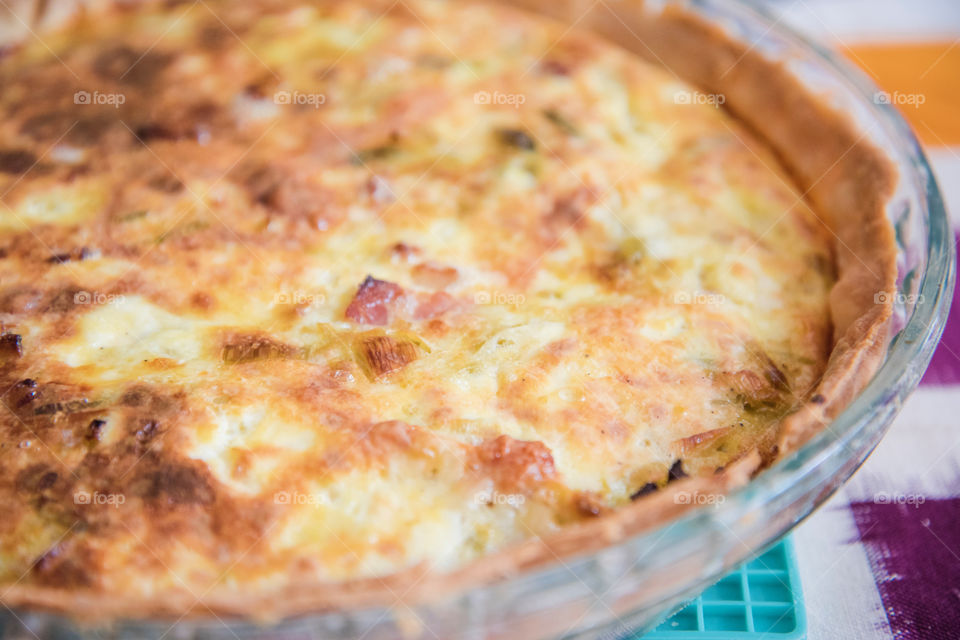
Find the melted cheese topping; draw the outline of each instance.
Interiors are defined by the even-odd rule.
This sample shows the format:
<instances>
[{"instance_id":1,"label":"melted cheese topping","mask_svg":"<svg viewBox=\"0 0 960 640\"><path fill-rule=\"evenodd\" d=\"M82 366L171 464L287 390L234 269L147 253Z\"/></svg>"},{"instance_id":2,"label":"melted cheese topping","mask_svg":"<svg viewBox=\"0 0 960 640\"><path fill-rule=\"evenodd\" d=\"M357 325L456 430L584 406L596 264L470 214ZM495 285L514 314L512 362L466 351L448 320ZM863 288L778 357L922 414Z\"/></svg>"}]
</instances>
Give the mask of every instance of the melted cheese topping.
<instances>
[{"instance_id":1,"label":"melted cheese topping","mask_svg":"<svg viewBox=\"0 0 960 640\"><path fill-rule=\"evenodd\" d=\"M328 581L387 575L420 564L445 571L516 542L616 508L680 474L708 475L753 449L769 447L779 420L811 389L824 367L831 335L826 300L832 280L830 245L816 218L782 176L770 154L715 103L666 73L587 35L502 8L429 0L402 2L334 2L308 6L254 2L228 6L141 9L90 18L3 59L0 225L5 231L0 262L3 376L0 565L1 579L137 598L221 588L249 594L283 584L292 574Z\"/></svg>"}]
</instances>

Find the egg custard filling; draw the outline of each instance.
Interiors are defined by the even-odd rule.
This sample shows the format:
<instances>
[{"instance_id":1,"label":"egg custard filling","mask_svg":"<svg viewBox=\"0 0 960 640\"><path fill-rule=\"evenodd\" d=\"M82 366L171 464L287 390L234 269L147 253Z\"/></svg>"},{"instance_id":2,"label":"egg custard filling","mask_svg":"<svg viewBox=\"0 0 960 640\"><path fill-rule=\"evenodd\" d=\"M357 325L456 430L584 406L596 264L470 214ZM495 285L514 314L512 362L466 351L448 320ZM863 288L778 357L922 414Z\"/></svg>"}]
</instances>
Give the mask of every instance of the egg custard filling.
<instances>
[{"instance_id":1,"label":"egg custard filling","mask_svg":"<svg viewBox=\"0 0 960 640\"><path fill-rule=\"evenodd\" d=\"M436 0L291 3L153 3L85 13L0 58L0 195L0 378L0 585L21 601L57 608L56 594L77 594L88 607L130 601L146 613L180 610L198 600L281 592L289 584L349 584L413 571L449 572L517 544L640 505L677 481L717 477L746 456L774 457L780 421L808 399L825 371L833 343L828 297L836 278L833 238L766 145L723 107L724 96L706 93L597 36L508 7Z\"/></svg>"}]
</instances>

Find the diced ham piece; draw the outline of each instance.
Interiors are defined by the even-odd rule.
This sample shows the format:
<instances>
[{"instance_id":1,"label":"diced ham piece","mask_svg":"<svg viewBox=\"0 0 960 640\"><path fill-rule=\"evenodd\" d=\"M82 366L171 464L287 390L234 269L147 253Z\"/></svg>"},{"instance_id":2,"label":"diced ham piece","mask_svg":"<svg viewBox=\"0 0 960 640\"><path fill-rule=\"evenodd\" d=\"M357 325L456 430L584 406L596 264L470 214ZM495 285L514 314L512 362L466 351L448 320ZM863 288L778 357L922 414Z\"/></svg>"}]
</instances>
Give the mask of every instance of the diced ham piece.
<instances>
[{"instance_id":1,"label":"diced ham piece","mask_svg":"<svg viewBox=\"0 0 960 640\"><path fill-rule=\"evenodd\" d=\"M406 291L399 285L367 276L344 313L348 319L361 324L383 326L390 324L392 318L400 317L410 321L427 321L435 319L449 312L464 307L466 302L443 291L436 291L431 293Z\"/></svg>"},{"instance_id":2,"label":"diced ham piece","mask_svg":"<svg viewBox=\"0 0 960 640\"><path fill-rule=\"evenodd\" d=\"M414 320L431 320L440 316L458 306L458 300L446 292L436 292L425 297L418 297L418 303L414 312Z\"/></svg>"},{"instance_id":3,"label":"diced ham piece","mask_svg":"<svg viewBox=\"0 0 960 640\"><path fill-rule=\"evenodd\" d=\"M376 279L368 275L347 308L345 314L348 319L363 324L382 326L389 324L392 307L405 295L403 289L397 284Z\"/></svg>"}]
</instances>

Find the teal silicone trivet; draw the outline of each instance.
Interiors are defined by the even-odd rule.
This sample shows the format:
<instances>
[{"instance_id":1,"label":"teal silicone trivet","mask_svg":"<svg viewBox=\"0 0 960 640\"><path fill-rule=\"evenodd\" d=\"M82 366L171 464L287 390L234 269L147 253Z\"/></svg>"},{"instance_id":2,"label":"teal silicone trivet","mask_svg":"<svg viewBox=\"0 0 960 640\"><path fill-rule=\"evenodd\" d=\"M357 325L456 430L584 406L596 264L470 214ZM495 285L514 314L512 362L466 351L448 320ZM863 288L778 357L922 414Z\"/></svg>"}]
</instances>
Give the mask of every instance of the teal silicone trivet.
<instances>
[{"instance_id":1,"label":"teal silicone trivet","mask_svg":"<svg viewBox=\"0 0 960 640\"><path fill-rule=\"evenodd\" d=\"M788 537L757 558L726 576L651 632L643 636L633 636L629 640L759 640L804 640L806 636L806 619L798 569L792 543Z\"/></svg>"}]
</instances>

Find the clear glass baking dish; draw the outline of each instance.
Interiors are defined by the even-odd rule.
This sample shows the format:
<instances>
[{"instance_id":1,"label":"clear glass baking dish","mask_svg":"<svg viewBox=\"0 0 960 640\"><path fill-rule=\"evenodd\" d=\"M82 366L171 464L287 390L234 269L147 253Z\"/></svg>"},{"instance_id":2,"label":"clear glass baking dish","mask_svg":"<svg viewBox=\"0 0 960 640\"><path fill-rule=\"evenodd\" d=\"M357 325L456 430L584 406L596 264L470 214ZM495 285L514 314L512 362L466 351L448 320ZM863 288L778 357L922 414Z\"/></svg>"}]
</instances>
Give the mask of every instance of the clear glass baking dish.
<instances>
[{"instance_id":1,"label":"clear glass baking dish","mask_svg":"<svg viewBox=\"0 0 960 640\"><path fill-rule=\"evenodd\" d=\"M835 107L848 113L877 146L885 150L900 169L899 188L887 211L897 231L899 270L895 330L885 362L868 386L832 424L795 453L783 459L746 486L729 494L723 503L693 509L681 517L596 553L570 559L427 604L405 604L400 593L394 607L329 613L294 619L268 629L227 620L126 622L91 630L51 615L8 611L1 617L6 638L361 638L368 640L399 638L477 639L510 638L612 638L647 629L738 564L762 552L800 522L847 480L874 448L927 367L944 326L954 287L955 249L942 199L923 151L895 108L876 99L877 88L836 56L777 23L758 0L661 0L658 4L679 4L704 16L768 56L781 61L811 89L827 97Z\"/></svg>"}]
</instances>

